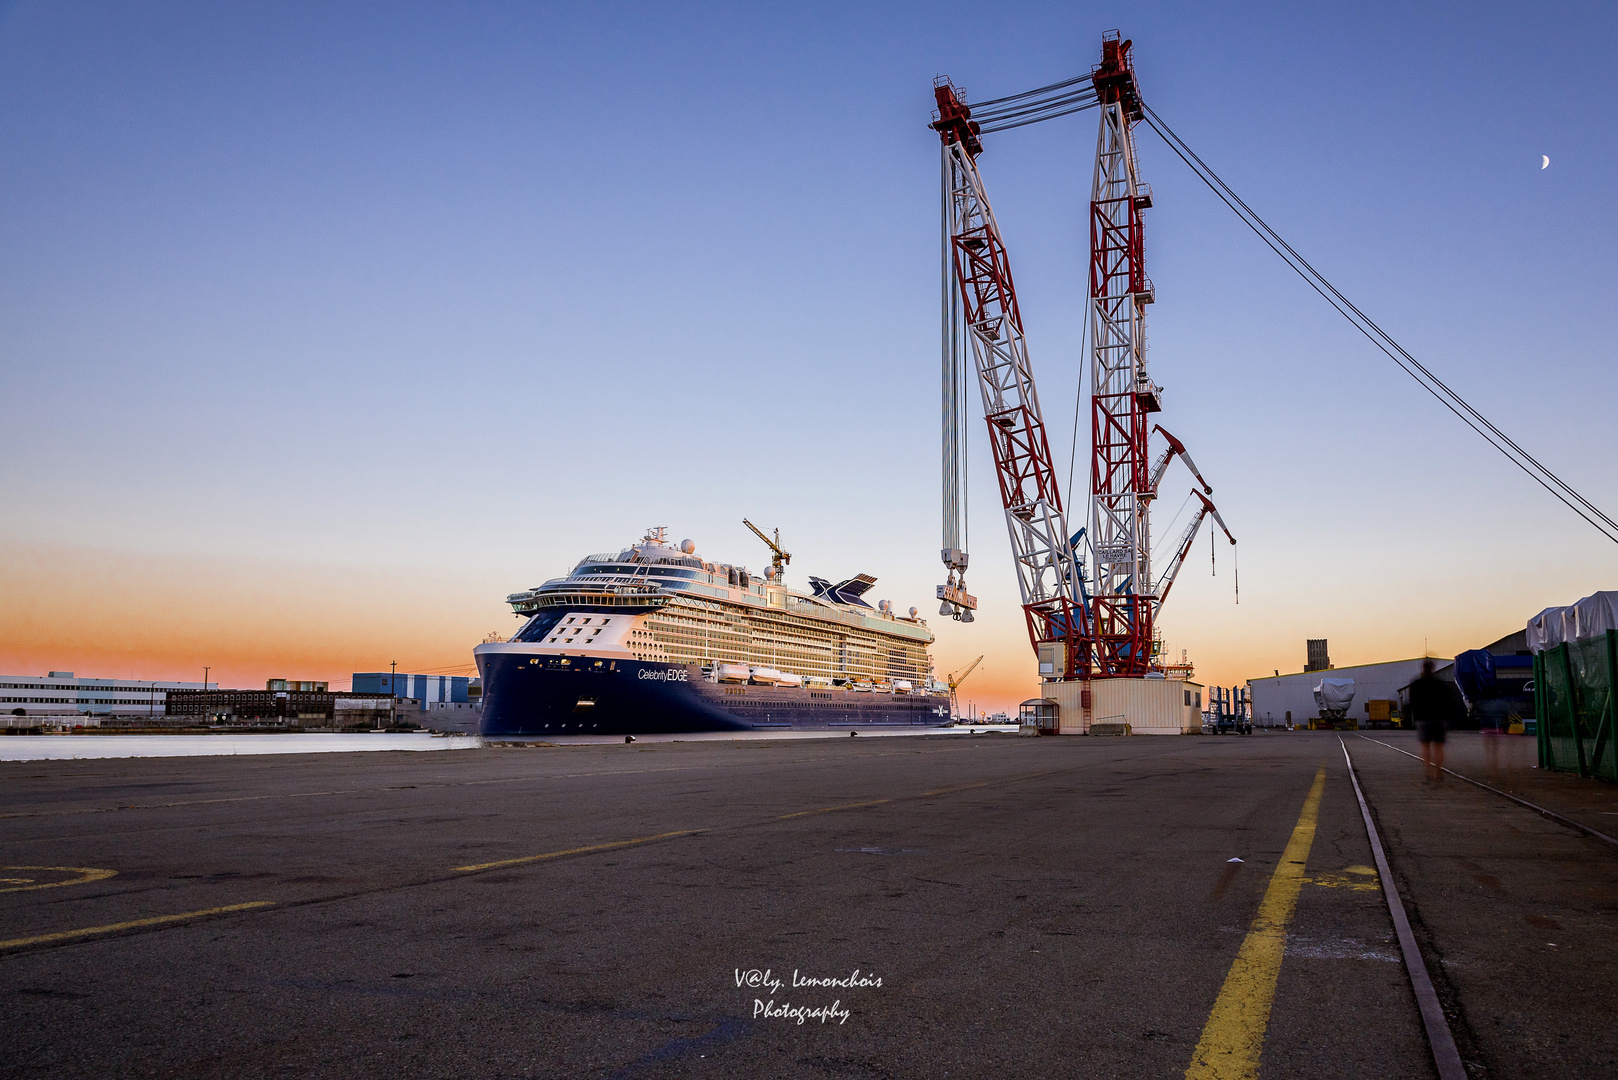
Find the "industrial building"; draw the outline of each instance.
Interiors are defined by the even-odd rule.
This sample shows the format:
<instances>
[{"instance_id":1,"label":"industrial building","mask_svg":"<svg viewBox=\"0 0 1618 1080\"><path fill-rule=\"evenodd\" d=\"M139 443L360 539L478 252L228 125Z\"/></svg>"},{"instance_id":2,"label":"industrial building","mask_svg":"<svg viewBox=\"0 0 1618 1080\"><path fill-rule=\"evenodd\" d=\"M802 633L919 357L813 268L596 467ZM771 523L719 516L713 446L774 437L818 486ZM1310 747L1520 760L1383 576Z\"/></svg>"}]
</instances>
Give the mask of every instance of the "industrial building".
<instances>
[{"instance_id":1,"label":"industrial building","mask_svg":"<svg viewBox=\"0 0 1618 1080\"><path fill-rule=\"evenodd\" d=\"M468 704L469 678L464 676L430 675L382 672L357 672L352 675L351 689L356 693L387 694L416 701L424 707L440 704Z\"/></svg>"},{"instance_id":2,"label":"industrial building","mask_svg":"<svg viewBox=\"0 0 1618 1080\"><path fill-rule=\"evenodd\" d=\"M1249 679L1254 725L1262 727L1283 727L1289 724L1302 725L1321 714L1313 690L1325 678L1354 680L1354 695L1347 716L1364 724L1371 714L1371 701L1393 702L1392 710L1402 717L1409 685L1419 676L1424 659L1433 659L1436 677L1452 685L1456 682L1456 661L1443 658L1416 658L1342 667L1330 666L1324 638L1308 641L1309 668L1299 673ZM1527 649L1526 630L1519 630L1480 648L1490 653L1499 678L1516 689L1531 677L1532 657ZM1468 711L1458 692L1455 696L1455 722L1465 724ZM1319 662L1326 666L1313 668Z\"/></svg>"},{"instance_id":3,"label":"industrial building","mask_svg":"<svg viewBox=\"0 0 1618 1080\"><path fill-rule=\"evenodd\" d=\"M397 705L392 696L311 690L239 689L177 690L166 694L165 716L191 718L202 723L244 723L257 726L298 726L312 723L321 726L377 725L393 719Z\"/></svg>"},{"instance_id":4,"label":"industrial building","mask_svg":"<svg viewBox=\"0 0 1618 1080\"><path fill-rule=\"evenodd\" d=\"M481 711L481 685L478 679L461 676L431 675L383 672L354 672L351 685L355 693L386 694L397 691L399 716L430 727L476 732Z\"/></svg>"},{"instance_id":5,"label":"industrial building","mask_svg":"<svg viewBox=\"0 0 1618 1080\"><path fill-rule=\"evenodd\" d=\"M102 718L139 718L165 715L165 694L171 690L202 690L204 684L188 682L78 677L72 671L53 671L44 676L0 675L0 725L11 727L36 727L42 718L77 718L74 722L98 724Z\"/></svg>"},{"instance_id":6,"label":"industrial building","mask_svg":"<svg viewBox=\"0 0 1618 1080\"><path fill-rule=\"evenodd\" d=\"M1363 721L1367 715L1367 703L1373 700L1399 701L1399 691L1419 676L1423 657L1379 663L1320 669L1298 673L1250 679L1253 724L1258 727L1284 727L1289 724L1303 725L1320 714L1313 692L1323 678L1354 679L1355 690L1349 716Z\"/></svg>"}]
</instances>

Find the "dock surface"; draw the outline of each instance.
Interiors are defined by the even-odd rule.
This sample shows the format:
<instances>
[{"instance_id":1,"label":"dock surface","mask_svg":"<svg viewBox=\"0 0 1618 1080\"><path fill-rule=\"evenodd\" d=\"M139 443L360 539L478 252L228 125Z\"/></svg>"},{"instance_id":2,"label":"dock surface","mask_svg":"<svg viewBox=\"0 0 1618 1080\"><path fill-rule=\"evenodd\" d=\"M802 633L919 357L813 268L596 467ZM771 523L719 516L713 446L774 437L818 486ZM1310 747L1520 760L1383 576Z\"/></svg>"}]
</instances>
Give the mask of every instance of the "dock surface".
<instances>
[{"instance_id":1,"label":"dock surface","mask_svg":"<svg viewBox=\"0 0 1618 1080\"><path fill-rule=\"evenodd\" d=\"M0 1077L926 1077L1437 1076L1341 749L1347 744L1467 1074L1519 1078L1618 1075L1618 848L1453 777L1424 783L1413 734L1296 732L1217 737L1029 738L1001 735L492 748L447 752L0 763L0 983L6 1030ZM1609 784L1532 770L1532 740L1506 738L1493 765L1477 735L1453 734L1448 765L1603 831L1618 830L1618 792Z\"/></svg>"}]
</instances>

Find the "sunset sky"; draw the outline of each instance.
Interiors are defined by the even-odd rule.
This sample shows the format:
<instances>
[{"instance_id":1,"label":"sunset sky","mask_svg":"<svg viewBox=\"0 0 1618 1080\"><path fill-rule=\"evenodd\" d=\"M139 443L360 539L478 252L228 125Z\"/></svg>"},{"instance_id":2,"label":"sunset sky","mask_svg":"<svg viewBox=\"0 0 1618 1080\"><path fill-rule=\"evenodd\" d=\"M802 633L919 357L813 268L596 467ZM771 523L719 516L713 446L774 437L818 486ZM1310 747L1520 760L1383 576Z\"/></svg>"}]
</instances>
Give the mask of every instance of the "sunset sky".
<instances>
[{"instance_id":1,"label":"sunset sky","mask_svg":"<svg viewBox=\"0 0 1618 1080\"><path fill-rule=\"evenodd\" d=\"M272 676L346 683L353 670L467 671L474 643L517 626L502 599L662 524L715 560L767 564L741 517L781 530L792 585L864 571L880 579L872 595L935 613L939 539L937 137L926 129L940 73L983 101L1089 71L1105 29L1133 38L1143 96L1273 226L1408 349L1609 514L1617 516L1618 148L1609 109L1618 96L1618 16L1606 5L983 4L267 4L0 2L0 620L0 672L197 680L252 687ZM1226 685L1303 666L1305 637L1327 637L1337 665L1471 649L1519 628L1536 611L1618 585L1617 549L1475 437L1330 311L1142 127L1141 172L1156 192L1147 220L1151 372L1166 389L1162 422L1189 446L1240 546L1240 606L1229 545L1201 536L1159 624L1174 655L1187 649L1202 681ZM1096 113L989 136L980 165L1006 237L1059 471L1067 475L1086 296L1087 207ZM984 606L974 626L933 618L940 674L987 654L962 695L985 711L1011 707L1036 689L984 438L973 431L970 586ZM1161 538L1191 481L1177 466L1158 505Z\"/></svg>"}]
</instances>

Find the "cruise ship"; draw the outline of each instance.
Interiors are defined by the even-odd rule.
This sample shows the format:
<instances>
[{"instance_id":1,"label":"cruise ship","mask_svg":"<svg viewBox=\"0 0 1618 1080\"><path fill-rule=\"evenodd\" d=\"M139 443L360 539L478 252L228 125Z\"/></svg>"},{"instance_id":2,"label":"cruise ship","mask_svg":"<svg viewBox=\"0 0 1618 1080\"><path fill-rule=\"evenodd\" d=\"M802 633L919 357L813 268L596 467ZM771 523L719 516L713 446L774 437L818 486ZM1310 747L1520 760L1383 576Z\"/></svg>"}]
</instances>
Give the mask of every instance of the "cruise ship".
<instances>
[{"instance_id":1,"label":"cruise ship","mask_svg":"<svg viewBox=\"0 0 1618 1080\"><path fill-rule=\"evenodd\" d=\"M536 738L557 735L813 729L885 730L950 724L948 691L934 682L927 648L935 638L914 608L898 615L886 600L873 605L864 598L877 579L863 573L836 583L810 576L810 593L792 591L784 583L780 556L759 576L738 565L705 561L689 539L672 545L661 527L621 551L587 556L566 575L506 598L525 623L509 641L480 644L474 651L484 690L481 732L485 737Z\"/></svg>"}]
</instances>

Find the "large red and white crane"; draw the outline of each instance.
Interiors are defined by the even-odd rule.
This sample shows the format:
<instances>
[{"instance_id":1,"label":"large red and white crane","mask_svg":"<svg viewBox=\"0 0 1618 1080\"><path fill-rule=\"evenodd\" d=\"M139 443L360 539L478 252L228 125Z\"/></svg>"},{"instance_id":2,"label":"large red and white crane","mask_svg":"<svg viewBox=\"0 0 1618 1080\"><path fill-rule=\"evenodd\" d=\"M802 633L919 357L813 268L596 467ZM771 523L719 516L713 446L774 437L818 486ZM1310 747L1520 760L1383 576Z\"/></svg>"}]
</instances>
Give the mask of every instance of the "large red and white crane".
<instances>
[{"instance_id":1,"label":"large red and white crane","mask_svg":"<svg viewBox=\"0 0 1618 1080\"><path fill-rule=\"evenodd\" d=\"M1088 76L987 103L976 120L960 92L946 80L935 84L936 129L942 142L944 521L942 556L949 575L938 591L942 613L969 622L977 603L965 588L965 405L968 359L976 371L1027 624L1036 653L1044 643L1062 643L1061 668L1041 674L1083 679L1142 677L1152 669L1155 619L1203 519L1210 513L1224 526L1207 495L1212 492L1179 440L1158 426L1168 446L1154 466L1149 456L1150 416L1161 409L1161 388L1152 381L1146 364L1145 311L1156 297L1145 271L1142 211L1152 206L1151 190L1139 181L1132 128L1143 114L1127 41L1112 33L1103 40L1102 62ZM1070 533L1043 423L1005 245L977 168L984 130L1001 130L1092 107L1101 109L1090 209L1091 448L1088 529ZM1150 508L1167 467L1177 455L1183 459L1204 490L1192 492L1202 501L1164 575L1152 578ZM1094 567L1093 578L1085 574L1085 555Z\"/></svg>"},{"instance_id":2,"label":"large red and white crane","mask_svg":"<svg viewBox=\"0 0 1618 1080\"><path fill-rule=\"evenodd\" d=\"M961 541L964 505L959 493L963 471L965 371L968 347L976 373L1028 629L1033 642L1087 638L1078 570L1035 385L1006 248L975 162L982 149L978 126L953 86L945 80L935 87L942 151L944 238L945 525L941 557L948 570L948 582L938 589L942 613L968 620L975 605L963 582L969 559Z\"/></svg>"}]
</instances>

